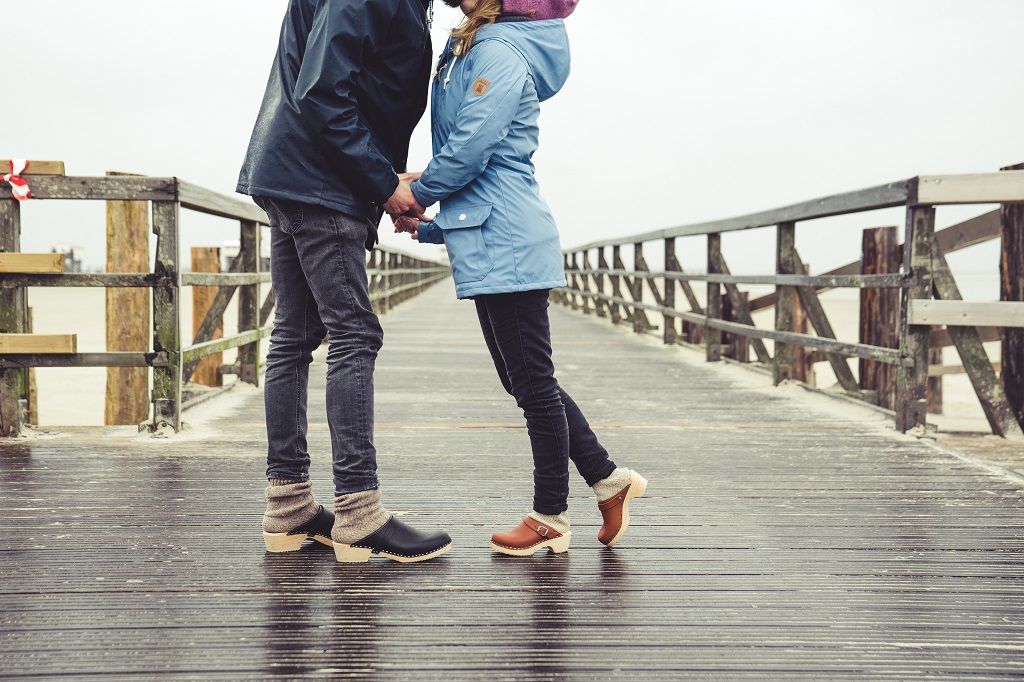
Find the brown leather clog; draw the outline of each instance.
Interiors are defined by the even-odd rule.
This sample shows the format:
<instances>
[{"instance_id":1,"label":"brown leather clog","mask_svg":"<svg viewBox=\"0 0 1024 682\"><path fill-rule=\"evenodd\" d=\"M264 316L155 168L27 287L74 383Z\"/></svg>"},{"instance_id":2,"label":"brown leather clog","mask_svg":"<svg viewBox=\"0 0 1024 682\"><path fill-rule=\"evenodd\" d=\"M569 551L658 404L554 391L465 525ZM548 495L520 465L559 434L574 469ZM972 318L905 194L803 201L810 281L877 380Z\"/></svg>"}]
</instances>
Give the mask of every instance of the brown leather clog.
<instances>
[{"instance_id":1,"label":"brown leather clog","mask_svg":"<svg viewBox=\"0 0 1024 682\"><path fill-rule=\"evenodd\" d=\"M493 533L491 543L491 547L494 551L513 556L530 556L540 549L549 548L556 553L562 553L568 551L571 535L571 531L561 534L530 517L526 517L520 525L511 531Z\"/></svg>"},{"instance_id":2,"label":"brown leather clog","mask_svg":"<svg viewBox=\"0 0 1024 682\"><path fill-rule=\"evenodd\" d=\"M609 547L613 546L624 534L629 524L629 500L642 496L646 489L648 481L633 470L631 470L629 484L615 495L608 499L597 504L603 516L603 524L598 535L599 541Z\"/></svg>"}]
</instances>

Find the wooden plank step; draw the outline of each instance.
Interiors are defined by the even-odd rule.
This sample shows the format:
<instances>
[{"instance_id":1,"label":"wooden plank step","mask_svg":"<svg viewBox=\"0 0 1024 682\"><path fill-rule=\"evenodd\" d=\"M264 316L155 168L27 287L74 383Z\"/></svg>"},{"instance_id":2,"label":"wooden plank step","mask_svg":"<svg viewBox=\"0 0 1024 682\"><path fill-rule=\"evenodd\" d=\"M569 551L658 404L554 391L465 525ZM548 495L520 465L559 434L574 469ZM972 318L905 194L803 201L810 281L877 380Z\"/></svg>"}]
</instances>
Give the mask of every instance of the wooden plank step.
<instances>
[{"instance_id":1,"label":"wooden plank step","mask_svg":"<svg viewBox=\"0 0 1024 682\"><path fill-rule=\"evenodd\" d=\"M65 273L65 255L60 253L0 253L0 273L17 273L21 274L40 273Z\"/></svg>"},{"instance_id":2,"label":"wooden plank step","mask_svg":"<svg viewBox=\"0 0 1024 682\"><path fill-rule=\"evenodd\" d=\"M27 166L21 175L54 175L65 176L65 166L63 161L33 160L30 159ZM0 159L0 169L4 169L4 174L10 171L10 159Z\"/></svg>"},{"instance_id":3,"label":"wooden plank step","mask_svg":"<svg viewBox=\"0 0 1024 682\"><path fill-rule=\"evenodd\" d=\"M0 335L0 354L64 354L77 352L77 334L21 334L5 333Z\"/></svg>"}]
</instances>

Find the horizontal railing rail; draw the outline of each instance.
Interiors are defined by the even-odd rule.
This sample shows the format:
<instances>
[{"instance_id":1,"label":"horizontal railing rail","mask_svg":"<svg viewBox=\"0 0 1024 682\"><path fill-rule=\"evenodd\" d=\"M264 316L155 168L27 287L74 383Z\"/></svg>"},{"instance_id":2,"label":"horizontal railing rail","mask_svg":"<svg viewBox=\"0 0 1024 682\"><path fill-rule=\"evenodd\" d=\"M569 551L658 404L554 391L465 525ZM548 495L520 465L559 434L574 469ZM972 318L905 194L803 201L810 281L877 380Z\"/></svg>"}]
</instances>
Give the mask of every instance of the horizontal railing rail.
<instances>
[{"instance_id":1,"label":"horizontal railing rail","mask_svg":"<svg viewBox=\"0 0 1024 682\"><path fill-rule=\"evenodd\" d=\"M54 287L144 288L152 291L152 350L136 352L117 351L78 353L14 352L0 354L0 430L3 436L18 435L24 425L28 393L27 369L33 367L91 367L152 368L153 374L151 430L169 427L177 431L181 426L182 390L203 358L238 348L238 362L218 368L223 372L237 374L241 381L258 385L261 365L259 345L273 330L274 300L272 290L260 303L258 286L271 283L271 274L261 270L261 228L269 224L266 213L252 202L221 194L175 178L131 176L76 177L33 175L30 180L34 198L52 200L92 200L114 202L150 202L153 232L158 240L152 272L65 273L6 270L0 273L0 332L24 334L27 330L27 287ZM371 300L380 314L451 274L447 265L420 259L388 247L376 247L368 256L367 270ZM240 229L239 251L228 272L182 272L179 246L181 209L237 221ZM217 287L216 293L190 345L182 345L180 304L183 287ZM20 253L21 213L18 201L0 197L0 252ZM238 301L238 333L216 338L232 299Z\"/></svg>"},{"instance_id":2,"label":"horizontal railing rail","mask_svg":"<svg viewBox=\"0 0 1024 682\"><path fill-rule=\"evenodd\" d=\"M805 379L814 362L829 361L843 392L892 410L900 431L925 427L930 392L940 395L938 377L956 370L934 364L936 352L944 346L956 347L994 433L1020 439L1024 414L1024 366L1010 377L1005 360L1008 339L1024 352L1024 309L1024 292L1005 294L1002 303L963 302L946 260L948 253L1003 237L1005 253L1007 231L1024 234L1024 218L1007 219L1008 209L1024 202L1024 168L982 174L922 176L752 214L592 242L564 251L567 286L553 294L562 304L618 322L629 320L638 334L656 329L648 314L661 315L665 343L702 343L708 362L727 356L744 362L751 347L760 363L770 366L775 384L788 379ZM822 218L896 207L905 208L904 246L897 243L895 227L866 230L862 259L815 276L808 273L795 247L795 226ZM771 227L776 230L775 271L771 274L732 274L720 248L722 233ZM861 290L860 341L838 341L818 294L840 287ZM1002 207L940 231L935 231L935 208L942 205L1003 203ZM685 273L677 257L676 239L706 238L706 270ZM1003 286L1024 278L1024 258L1003 257ZM644 245L660 242L664 251L664 268L652 269L644 258ZM996 341L1004 343L1004 363L991 363L981 344ZM776 312L772 330L755 326L752 314L770 307ZM774 292L753 299L736 285L774 286ZM703 303L689 283L707 284ZM847 363L850 357L860 359L858 379ZM676 307L676 294L682 292L689 309ZM631 266L623 250L632 246ZM763 342L774 342L773 354Z\"/></svg>"}]
</instances>

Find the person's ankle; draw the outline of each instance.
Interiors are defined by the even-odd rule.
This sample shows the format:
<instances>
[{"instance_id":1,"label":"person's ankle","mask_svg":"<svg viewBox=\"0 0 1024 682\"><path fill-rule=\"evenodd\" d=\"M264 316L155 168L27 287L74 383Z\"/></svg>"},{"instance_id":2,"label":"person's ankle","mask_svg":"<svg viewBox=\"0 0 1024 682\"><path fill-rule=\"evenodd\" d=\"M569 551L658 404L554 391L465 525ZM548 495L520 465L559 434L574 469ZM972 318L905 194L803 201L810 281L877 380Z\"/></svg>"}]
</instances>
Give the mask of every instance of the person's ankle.
<instances>
[{"instance_id":1,"label":"person's ankle","mask_svg":"<svg viewBox=\"0 0 1024 682\"><path fill-rule=\"evenodd\" d=\"M350 544L366 537L380 529L391 519L392 514L382 507L380 489L374 489L335 496L335 521L332 533L332 540L337 543Z\"/></svg>"},{"instance_id":2,"label":"person's ankle","mask_svg":"<svg viewBox=\"0 0 1024 682\"><path fill-rule=\"evenodd\" d=\"M309 521L319 512L320 507L316 502L312 492L312 485L310 481L296 481L276 479L270 479L266 491L267 507L262 523L263 531L269 533L288 533Z\"/></svg>"},{"instance_id":3,"label":"person's ankle","mask_svg":"<svg viewBox=\"0 0 1024 682\"><path fill-rule=\"evenodd\" d=\"M627 468L616 468L609 476L594 484L592 487L599 503L611 498L617 494L627 486L630 482L632 471Z\"/></svg>"},{"instance_id":4,"label":"person's ankle","mask_svg":"<svg viewBox=\"0 0 1024 682\"><path fill-rule=\"evenodd\" d=\"M529 517L541 523L563 535L570 531L571 526L567 512L562 512L556 515L541 514L535 511L530 511Z\"/></svg>"}]
</instances>

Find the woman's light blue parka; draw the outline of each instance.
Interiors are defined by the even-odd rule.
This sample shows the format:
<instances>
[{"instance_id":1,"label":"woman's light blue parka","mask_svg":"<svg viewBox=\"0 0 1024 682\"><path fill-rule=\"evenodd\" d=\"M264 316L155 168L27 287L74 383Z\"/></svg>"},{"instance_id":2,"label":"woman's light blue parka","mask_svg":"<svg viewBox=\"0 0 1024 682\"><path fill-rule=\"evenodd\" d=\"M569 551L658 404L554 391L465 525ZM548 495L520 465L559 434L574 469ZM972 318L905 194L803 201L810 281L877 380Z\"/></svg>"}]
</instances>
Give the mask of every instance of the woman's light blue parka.
<instances>
[{"instance_id":1,"label":"woman's light blue parka","mask_svg":"<svg viewBox=\"0 0 1024 682\"><path fill-rule=\"evenodd\" d=\"M438 76L432 89L431 114L434 157L411 190L423 206L442 203L433 223L420 223L419 242L446 243L458 297L562 287L566 284L557 229L550 210L540 193L531 156L538 149L540 103L556 94L566 82L570 68L569 44L563 20L498 23L480 28L468 56L454 57L451 40L440 58Z\"/></svg>"}]
</instances>

